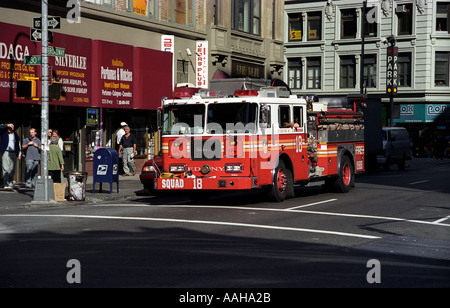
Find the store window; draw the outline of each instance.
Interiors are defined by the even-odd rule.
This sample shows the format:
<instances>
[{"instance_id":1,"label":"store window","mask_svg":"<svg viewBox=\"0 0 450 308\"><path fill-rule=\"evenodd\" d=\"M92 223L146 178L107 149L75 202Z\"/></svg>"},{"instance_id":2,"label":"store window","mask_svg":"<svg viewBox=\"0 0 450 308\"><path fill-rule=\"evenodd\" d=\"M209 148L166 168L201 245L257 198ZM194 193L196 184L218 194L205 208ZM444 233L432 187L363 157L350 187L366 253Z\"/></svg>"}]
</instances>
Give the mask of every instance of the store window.
<instances>
[{"instance_id":1,"label":"store window","mask_svg":"<svg viewBox=\"0 0 450 308\"><path fill-rule=\"evenodd\" d=\"M113 0L83 0L83 1L96 4L101 5L107 6L109 7L113 7Z\"/></svg>"},{"instance_id":2,"label":"store window","mask_svg":"<svg viewBox=\"0 0 450 308\"><path fill-rule=\"evenodd\" d=\"M311 12L307 14L308 32L308 41L315 40L320 40L321 38L321 27L322 13L320 12Z\"/></svg>"},{"instance_id":3,"label":"store window","mask_svg":"<svg viewBox=\"0 0 450 308\"><path fill-rule=\"evenodd\" d=\"M355 9L343 9L345 10L341 10L341 38L356 38L356 34L357 26L356 28L357 20L356 13Z\"/></svg>"},{"instance_id":4,"label":"store window","mask_svg":"<svg viewBox=\"0 0 450 308\"><path fill-rule=\"evenodd\" d=\"M183 25L194 26L195 20L194 14L195 12L195 0L168 0L169 12L171 12L171 16L170 21Z\"/></svg>"},{"instance_id":5,"label":"store window","mask_svg":"<svg viewBox=\"0 0 450 308\"><path fill-rule=\"evenodd\" d=\"M144 16L156 16L156 0L126 0L126 10L133 13Z\"/></svg>"},{"instance_id":6,"label":"store window","mask_svg":"<svg viewBox=\"0 0 450 308\"><path fill-rule=\"evenodd\" d=\"M302 14L300 13L296 13L294 14L289 14L288 16L289 30L289 41L301 41L302 39L302 32L303 27Z\"/></svg>"},{"instance_id":7,"label":"store window","mask_svg":"<svg viewBox=\"0 0 450 308\"><path fill-rule=\"evenodd\" d=\"M355 88L356 82L356 65L355 56L341 56L340 61L340 88Z\"/></svg>"},{"instance_id":8,"label":"store window","mask_svg":"<svg viewBox=\"0 0 450 308\"><path fill-rule=\"evenodd\" d=\"M367 19L366 19L364 27L365 31L364 30L365 37L376 37L377 35L377 27L378 23L377 22L373 22L371 23L367 22Z\"/></svg>"},{"instance_id":9,"label":"store window","mask_svg":"<svg viewBox=\"0 0 450 308\"><path fill-rule=\"evenodd\" d=\"M406 4L398 5L396 9L397 18L398 22L398 35L410 35L413 33L412 28L413 30L412 17L413 12L412 8L412 4L410 3L411 4Z\"/></svg>"},{"instance_id":10,"label":"store window","mask_svg":"<svg viewBox=\"0 0 450 308\"><path fill-rule=\"evenodd\" d=\"M410 87L411 85L411 57L411 53L399 53L398 62L398 82L400 87Z\"/></svg>"},{"instance_id":11,"label":"store window","mask_svg":"<svg viewBox=\"0 0 450 308\"><path fill-rule=\"evenodd\" d=\"M364 58L364 79L365 87L370 88L376 88L377 86L377 71L376 67L377 67L376 55L365 55Z\"/></svg>"},{"instance_id":12,"label":"store window","mask_svg":"<svg viewBox=\"0 0 450 308\"><path fill-rule=\"evenodd\" d=\"M450 17L450 3L446 2L437 2L436 17L436 31L439 32L443 32L450 33L449 21Z\"/></svg>"},{"instance_id":13,"label":"store window","mask_svg":"<svg viewBox=\"0 0 450 308\"><path fill-rule=\"evenodd\" d=\"M312 58L307 58L307 88L310 89L320 89L321 87L321 58L319 57L316 57Z\"/></svg>"},{"instance_id":14,"label":"store window","mask_svg":"<svg viewBox=\"0 0 450 308\"><path fill-rule=\"evenodd\" d=\"M301 89L302 85L302 69L301 60L300 58L297 58L293 59L289 59L288 62L289 85L290 89Z\"/></svg>"},{"instance_id":15,"label":"store window","mask_svg":"<svg viewBox=\"0 0 450 308\"><path fill-rule=\"evenodd\" d=\"M232 22L232 29L256 35L260 35L261 23L261 0L232 0L232 14L231 18Z\"/></svg>"},{"instance_id":16,"label":"store window","mask_svg":"<svg viewBox=\"0 0 450 308\"><path fill-rule=\"evenodd\" d=\"M436 52L435 55L435 86L449 86L449 52Z\"/></svg>"}]
</instances>

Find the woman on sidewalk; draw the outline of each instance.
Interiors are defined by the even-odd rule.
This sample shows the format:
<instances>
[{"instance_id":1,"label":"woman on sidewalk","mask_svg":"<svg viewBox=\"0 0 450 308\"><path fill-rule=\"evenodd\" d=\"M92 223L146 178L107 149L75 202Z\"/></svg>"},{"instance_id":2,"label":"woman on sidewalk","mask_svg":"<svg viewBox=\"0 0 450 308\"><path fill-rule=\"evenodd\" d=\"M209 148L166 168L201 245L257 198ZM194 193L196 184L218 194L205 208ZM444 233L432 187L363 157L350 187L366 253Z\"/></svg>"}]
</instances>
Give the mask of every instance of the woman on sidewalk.
<instances>
[{"instance_id":1,"label":"woman on sidewalk","mask_svg":"<svg viewBox=\"0 0 450 308\"><path fill-rule=\"evenodd\" d=\"M49 174L52 178L54 183L61 183L61 172L64 171L64 162L61 149L59 148L58 143L58 137L53 137L52 136L51 141L49 148L48 157L48 170Z\"/></svg>"}]
</instances>

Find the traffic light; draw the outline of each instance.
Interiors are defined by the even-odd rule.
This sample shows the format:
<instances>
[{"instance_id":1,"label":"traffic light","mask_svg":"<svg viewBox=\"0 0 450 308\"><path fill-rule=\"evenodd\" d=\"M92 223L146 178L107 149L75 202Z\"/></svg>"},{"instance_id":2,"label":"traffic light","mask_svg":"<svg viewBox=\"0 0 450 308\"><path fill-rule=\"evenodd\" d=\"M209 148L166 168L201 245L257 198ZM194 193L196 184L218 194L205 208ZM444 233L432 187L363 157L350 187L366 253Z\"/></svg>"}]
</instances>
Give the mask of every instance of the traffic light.
<instances>
[{"instance_id":1,"label":"traffic light","mask_svg":"<svg viewBox=\"0 0 450 308\"><path fill-rule=\"evenodd\" d=\"M16 96L22 98L35 98L37 95L37 89L36 85L37 81L35 80L17 80L17 83Z\"/></svg>"},{"instance_id":2,"label":"traffic light","mask_svg":"<svg viewBox=\"0 0 450 308\"><path fill-rule=\"evenodd\" d=\"M61 95L61 91L62 85L61 87L61 82L57 82L53 81L51 85L49 85L49 99L52 100L59 100Z\"/></svg>"}]
</instances>

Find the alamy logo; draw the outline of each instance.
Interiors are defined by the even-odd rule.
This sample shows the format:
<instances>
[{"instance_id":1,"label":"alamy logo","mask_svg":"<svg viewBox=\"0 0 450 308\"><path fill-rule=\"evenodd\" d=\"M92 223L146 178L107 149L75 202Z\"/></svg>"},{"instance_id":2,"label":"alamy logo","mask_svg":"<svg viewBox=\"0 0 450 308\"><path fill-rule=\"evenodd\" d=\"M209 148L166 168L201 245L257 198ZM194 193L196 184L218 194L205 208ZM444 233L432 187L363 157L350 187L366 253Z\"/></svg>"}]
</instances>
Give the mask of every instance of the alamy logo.
<instances>
[{"instance_id":1,"label":"alamy logo","mask_svg":"<svg viewBox=\"0 0 450 308\"><path fill-rule=\"evenodd\" d=\"M68 23L80 23L81 21L80 14L81 16L80 1L78 0L68 0L66 7L69 8L71 8L67 14L66 17Z\"/></svg>"},{"instance_id":2,"label":"alamy logo","mask_svg":"<svg viewBox=\"0 0 450 308\"><path fill-rule=\"evenodd\" d=\"M367 5L366 14L367 22L371 24L376 23L380 23L381 19L380 12L381 1L377 0L369 0L367 1Z\"/></svg>"}]
</instances>

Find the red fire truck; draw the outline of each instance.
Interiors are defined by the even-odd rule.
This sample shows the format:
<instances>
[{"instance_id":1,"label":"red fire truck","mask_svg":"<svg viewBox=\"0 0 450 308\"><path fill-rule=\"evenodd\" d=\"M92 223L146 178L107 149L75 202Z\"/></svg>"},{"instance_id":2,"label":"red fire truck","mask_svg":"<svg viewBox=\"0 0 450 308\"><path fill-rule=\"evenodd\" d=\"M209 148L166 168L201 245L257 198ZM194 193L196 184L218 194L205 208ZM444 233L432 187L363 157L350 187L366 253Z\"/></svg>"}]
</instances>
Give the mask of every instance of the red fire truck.
<instances>
[{"instance_id":1,"label":"red fire truck","mask_svg":"<svg viewBox=\"0 0 450 308\"><path fill-rule=\"evenodd\" d=\"M264 189L273 201L282 201L294 195L294 185L304 185L314 181L325 181L325 185L339 192L348 192L354 183L354 175L365 171L364 150L364 128L362 114L356 107L359 103L355 100L353 109L340 108L332 109L327 108L327 104L316 101L312 98L299 98L278 87L263 87L258 90L238 90L231 94L218 91L201 91L193 96L175 92L174 98L164 100L159 115L161 129L162 163L154 185L157 191L183 190L194 196L206 196L207 192L218 191Z\"/></svg>"}]
</instances>

